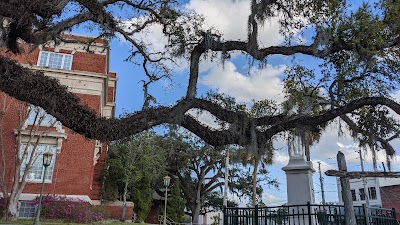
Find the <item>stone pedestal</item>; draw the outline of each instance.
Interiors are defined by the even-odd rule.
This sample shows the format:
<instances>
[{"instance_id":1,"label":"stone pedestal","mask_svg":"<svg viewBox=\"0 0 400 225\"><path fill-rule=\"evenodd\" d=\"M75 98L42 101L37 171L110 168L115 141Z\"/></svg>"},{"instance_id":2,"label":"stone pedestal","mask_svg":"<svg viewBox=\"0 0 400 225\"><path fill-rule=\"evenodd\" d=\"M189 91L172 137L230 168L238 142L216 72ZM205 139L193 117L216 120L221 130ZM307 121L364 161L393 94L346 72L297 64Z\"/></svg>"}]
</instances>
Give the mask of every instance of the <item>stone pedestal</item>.
<instances>
[{"instance_id":1,"label":"stone pedestal","mask_svg":"<svg viewBox=\"0 0 400 225\"><path fill-rule=\"evenodd\" d=\"M306 161L305 156L290 156L290 159L288 165L282 168L286 172L287 180L287 189L288 205L297 205L311 203L309 204L314 204L315 200L313 183L312 174L316 171L313 169L312 162Z\"/></svg>"},{"instance_id":2,"label":"stone pedestal","mask_svg":"<svg viewBox=\"0 0 400 225\"><path fill-rule=\"evenodd\" d=\"M287 189L288 205L305 205L309 202L310 204L314 204L315 200L313 182L312 175L315 171L313 168L312 163L306 160L304 155L299 155L295 156L291 155L289 161L288 165L282 168L286 172L287 180ZM309 217L303 218L294 217L289 220L296 220L290 224L307 224L310 222L308 218ZM295 213L312 213L308 211L307 206L303 207L298 207L296 211L300 211Z\"/></svg>"}]
</instances>

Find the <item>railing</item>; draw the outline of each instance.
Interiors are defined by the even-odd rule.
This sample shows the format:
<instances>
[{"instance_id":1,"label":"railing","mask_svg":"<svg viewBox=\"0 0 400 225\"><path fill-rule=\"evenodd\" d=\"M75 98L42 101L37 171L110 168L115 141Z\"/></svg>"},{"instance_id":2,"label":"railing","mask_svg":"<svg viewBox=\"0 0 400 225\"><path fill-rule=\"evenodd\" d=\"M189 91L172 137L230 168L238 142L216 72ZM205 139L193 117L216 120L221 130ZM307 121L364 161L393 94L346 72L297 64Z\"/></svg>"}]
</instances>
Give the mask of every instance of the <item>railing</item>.
<instances>
[{"instance_id":1,"label":"railing","mask_svg":"<svg viewBox=\"0 0 400 225\"><path fill-rule=\"evenodd\" d=\"M232 207L224 208L224 215L223 224L226 225L345 225L344 206L338 205L318 205L307 204L303 205L282 206L276 207L260 207L248 208ZM368 208L364 206L354 206L356 221L357 225L397 225L397 222L394 209L372 208Z\"/></svg>"},{"instance_id":2,"label":"railing","mask_svg":"<svg viewBox=\"0 0 400 225\"><path fill-rule=\"evenodd\" d=\"M177 224L179 223L175 223L172 219L167 216L166 219L166 225L172 225ZM163 224L164 218L164 216L163 215L159 215L158 218L160 224Z\"/></svg>"}]
</instances>

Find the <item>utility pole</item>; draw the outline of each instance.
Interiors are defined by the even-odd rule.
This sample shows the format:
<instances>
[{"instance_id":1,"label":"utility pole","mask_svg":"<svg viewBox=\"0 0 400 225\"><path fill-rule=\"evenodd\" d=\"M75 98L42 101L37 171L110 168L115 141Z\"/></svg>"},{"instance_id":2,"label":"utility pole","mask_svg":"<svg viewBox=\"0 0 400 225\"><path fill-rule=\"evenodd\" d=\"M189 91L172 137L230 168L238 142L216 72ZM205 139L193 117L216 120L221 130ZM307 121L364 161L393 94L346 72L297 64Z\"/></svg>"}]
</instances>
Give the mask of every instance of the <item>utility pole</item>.
<instances>
[{"instance_id":1,"label":"utility pole","mask_svg":"<svg viewBox=\"0 0 400 225\"><path fill-rule=\"evenodd\" d=\"M325 201L324 186L322 174L321 169L321 162L318 162L319 167L319 171L320 179L319 177L321 189L322 201L322 205L325 205L326 202Z\"/></svg>"},{"instance_id":2,"label":"utility pole","mask_svg":"<svg viewBox=\"0 0 400 225\"><path fill-rule=\"evenodd\" d=\"M342 190L342 197L344 205L345 215L345 224L348 225L356 225L356 221L355 216L353 204L351 191L350 188L349 177L340 177L340 181ZM337 155L338 170L340 171L347 172L347 166L344 154L340 151L339 151Z\"/></svg>"},{"instance_id":3,"label":"utility pole","mask_svg":"<svg viewBox=\"0 0 400 225\"><path fill-rule=\"evenodd\" d=\"M224 189L223 206L226 207L227 207L228 195L228 177L229 169L228 171L229 163L229 149L226 149L226 153L225 166L225 174Z\"/></svg>"},{"instance_id":4,"label":"utility pole","mask_svg":"<svg viewBox=\"0 0 400 225\"><path fill-rule=\"evenodd\" d=\"M368 207L370 206L369 202L369 198L368 191L366 187L366 184L367 182L365 177L362 178L363 182L364 194L365 196L367 208ZM361 148L360 147L359 153L361 165L361 171L364 172L364 169L363 160Z\"/></svg>"}]
</instances>

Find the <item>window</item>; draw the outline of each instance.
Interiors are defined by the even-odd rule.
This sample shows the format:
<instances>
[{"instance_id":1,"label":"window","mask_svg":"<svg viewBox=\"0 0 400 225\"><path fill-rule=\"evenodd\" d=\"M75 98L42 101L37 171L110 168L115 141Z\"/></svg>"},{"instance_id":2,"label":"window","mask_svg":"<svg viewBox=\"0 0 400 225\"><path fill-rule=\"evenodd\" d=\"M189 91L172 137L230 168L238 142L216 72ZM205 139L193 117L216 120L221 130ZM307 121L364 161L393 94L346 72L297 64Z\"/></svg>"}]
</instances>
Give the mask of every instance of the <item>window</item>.
<instances>
[{"instance_id":1,"label":"window","mask_svg":"<svg viewBox=\"0 0 400 225\"><path fill-rule=\"evenodd\" d=\"M21 201L20 204L18 215L19 218L30 218L34 217L35 213L36 213L36 209L35 204L32 204L32 202L25 201Z\"/></svg>"},{"instance_id":2,"label":"window","mask_svg":"<svg viewBox=\"0 0 400 225\"><path fill-rule=\"evenodd\" d=\"M352 200L354 201L358 200L356 198L356 194L354 189L351 190Z\"/></svg>"},{"instance_id":3,"label":"window","mask_svg":"<svg viewBox=\"0 0 400 225\"><path fill-rule=\"evenodd\" d=\"M376 190L375 187L370 187L368 188L369 192L369 198L372 199L376 199L377 198L376 194Z\"/></svg>"},{"instance_id":4,"label":"window","mask_svg":"<svg viewBox=\"0 0 400 225\"><path fill-rule=\"evenodd\" d=\"M39 55L38 66L45 67L54 68L58 69L71 70L72 62L72 55L45 51L41 51Z\"/></svg>"},{"instance_id":5,"label":"window","mask_svg":"<svg viewBox=\"0 0 400 225\"><path fill-rule=\"evenodd\" d=\"M365 200L365 196L366 198L365 193L365 189L364 188L360 188L359 190L360 200Z\"/></svg>"},{"instance_id":6,"label":"window","mask_svg":"<svg viewBox=\"0 0 400 225\"><path fill-rule=\"evenodd\" d=\"M56 158L57 146L48 144L38 144L36 148L35 153L31 167L28 173L27 178L28 182L42 182L43 177L44 173L43 158L43 153L48 152L53 153L51 164L48 166L45 181L50 182L52 179L55 162ZM28 149L28 153L24 159L20 169L21 177L26 169L26 164L28 163L29 159L34 148L35 145L29 144ZM22 155L27 145L26 142L25 144L21 144L20 155Z\"/></svg>"},{"instance_id":7,"label":"window","mask_svg":"<svg viewBox=\"0 0 400 225\"><path fill-rule=\"evenodd\" d=\"M61 125L59 121L55 122L56 120L52 115L48 114L47 113L43 108L37 106L31 105L30 106L30 111L26 122L28 125L32 125L51 126L53 123L55 127L56 126ZM36 116L37 114L37 118Z\"/></svg>"}]
</instances>

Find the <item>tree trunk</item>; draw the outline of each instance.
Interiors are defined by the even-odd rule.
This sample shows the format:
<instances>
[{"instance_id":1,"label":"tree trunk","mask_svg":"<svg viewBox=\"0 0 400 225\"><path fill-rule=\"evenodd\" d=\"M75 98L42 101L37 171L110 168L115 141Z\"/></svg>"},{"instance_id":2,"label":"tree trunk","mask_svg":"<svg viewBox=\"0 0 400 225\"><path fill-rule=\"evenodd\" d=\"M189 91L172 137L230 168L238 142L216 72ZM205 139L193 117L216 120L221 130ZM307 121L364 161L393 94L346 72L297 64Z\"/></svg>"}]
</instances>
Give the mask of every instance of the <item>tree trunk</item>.
<instances>
[{"instance_id":1,"label":"tree trunk","mask_svg":"<svg viewBox=\"0 0 400 225\"><path fill-rule=\"evenodd\" d=\"M128 182L125 182L125 184L123 194L123 203L122 210L121 221L124 222L125 222L126 218L125 219L126 215L126 207L127 203L126 200L127 192Z\"/></svg>"},{"instance_id":2,"label":"tree trunk","mask_svg":"<svg viewBox=\"0 0 400 225\"><path fill-rule=\"evenodd\" d=\"M21 103L12 99L7 102L7 96L0 93L3 97L2 102L0 102L0 149L1 154L0 175L0 186L4 198L3 219L8 220L13 220L17 219L18 209L18 202L23 190L27 184L26 177L32 164L34 163L34 157L36 148L42 135L37 136L37 141L33 143L34 146L27 164L25 170L21 176L20 172L22 163L24 159L20 156L21 151L20 147L21 143L20 135L21 129L25 121L29 114L24 103ZM18 133L16 137L15 155L13 178L11 186L8 186L6 179L6 171L7 167L6 162L4 142L3 132L4 122L4 116L8 108L11 104L15 104L18 109ZM27 143L32 143L33 132L39 128L33 125L29 132L29 138ZM40 126L40 124L45 115L41 118L36 117L34 123L38 121ZM50 127L54 127L54 123L50 126Z\"/></svg>"},{"instance_id":3,"label":"tree trunk","mask_svg":"<svg viewBox=\"0 0 400 225\"><path fill-rule=\"evenodd\" d=\"M5 215L5 219L8 220L16 220L17 216L17 212L18 200L20 198L15 198L13 199L9 199L8 203L9 203L7 207L7 211Z\"/></svg>"},{"instance_id":4,"label":"tree trunk","mask_svg":"<svg viewBox=\"0 0 400 225\"><path fill-rule=\"evenodd\" d=\"M192 213L192 223L194 224L198 224L199 222L199 218L201 209L201 205L200 203L196 203L194 211Z\"/></svg>"},{"instance_id":5,"label":"tree trunk","mask_svg":"<svg viewBox=\"0 0 400 225\"><path fill-rule=\"evenodd\" d=\"M203 170L200 175L198 184L197 188L196 201L196 205L193 213L193 210L192 213L193 215L192 219L192 223L194 224L198 224L200 212L201 211L202 201L201 190L203 186L204 178L205 177L204 170Z\"/></svg>"},{"instance_id":6,"label":"tree trunk","mask_svg":"<svg viewBox=\"0 0 400 225\"><path fill-rule=\"evenodd\" d=\"M253 181L252 192L252 205L254 208L257 203L257 192L256 194L257 188L257 176L259 161L256 156L254 159L253 177L252 175L252 179Z\"/></svg>"}]
</instances>

